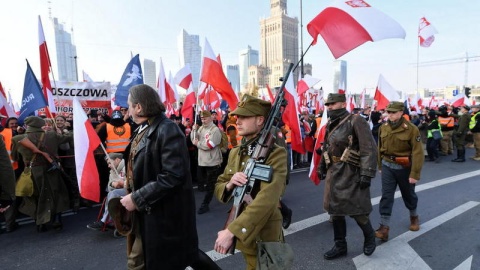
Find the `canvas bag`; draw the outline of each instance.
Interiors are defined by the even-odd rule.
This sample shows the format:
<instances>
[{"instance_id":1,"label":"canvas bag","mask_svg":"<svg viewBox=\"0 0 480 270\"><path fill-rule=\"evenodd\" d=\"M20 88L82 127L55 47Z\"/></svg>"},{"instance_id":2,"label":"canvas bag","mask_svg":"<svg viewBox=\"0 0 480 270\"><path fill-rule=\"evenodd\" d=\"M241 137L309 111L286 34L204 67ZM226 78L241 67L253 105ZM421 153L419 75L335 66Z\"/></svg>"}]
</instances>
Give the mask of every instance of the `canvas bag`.
<instances>
[{"instance_id":1,"label":"canvas bag","mask_svg":"<svg viewBox=\"0 0 480 270\"><path fill-rule=\"evenodd\" d=\"M289 244L285 242L284 237L282 232L283 240L270 242L257 241L257 263L256 270L288 270L292 268L294 255L293 250Z\"/></svg>"},{"instance_id":2,"label":"canvas bag","mask_svg":"<svg viewBox=\"0 0 480 270\"><path fill-rule=\"evenodd\" d=\"M31 165L34 161L36 157L36 154L34 154L31 161L30 162L30 166L24 168L24 170L19 177L15 188L15 195L18 197L30 197L33 195L34 191L33 181L32 176L31 169ZM42 133L39 140L37 147L42 143L44 137L44 133Z\"/></svg>"}]
</instances>

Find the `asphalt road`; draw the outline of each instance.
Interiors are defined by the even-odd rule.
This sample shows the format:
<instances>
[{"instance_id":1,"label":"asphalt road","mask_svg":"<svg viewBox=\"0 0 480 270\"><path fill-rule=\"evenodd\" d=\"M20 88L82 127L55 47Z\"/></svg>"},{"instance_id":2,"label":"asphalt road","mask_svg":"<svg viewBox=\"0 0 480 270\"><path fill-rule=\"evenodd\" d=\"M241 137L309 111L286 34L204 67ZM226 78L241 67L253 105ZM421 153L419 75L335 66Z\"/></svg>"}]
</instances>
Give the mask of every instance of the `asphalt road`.
<instances>
[{"instance_id":1,"label":"asphalt road","mask_svg":"<svg viewBox=\"0 0 480 270\"><path fill-rule=\"evenodd\" d=\"M377 241L377 249L372 256L367 257L362 254L363 238L361 231L353 219L347 218L347 232L348 252L347 256L331 261L323 260L323 254L333 246L333 230L327 215L322 209L323 183L316 186L308 179L306 169L294 171L284 199L288 206L293 209L293 223L285 232L287 242L291 244L295 254L294 269L472 269L480 269L480 165L478 161L469 160L464 163L453 163L450 156L444 158L441 163L426 163L422 171L422 178L417 187L421 228L418 232L408 232L409 220L408 212L399 196L395 201L391 223L390 240L386 242ZM0 269L126 269L125 238L114 238L112 230L104 232L88 230L85 226L96 219L100 206L96 206L89 208L83 208L76 214L64 213L64 228L61 232L51 230L44 233L37 233L31 219L19 218L21 227L13 232L0 234ZM223 227L229 207L214 200L210 206L210 212L197 216L197 225L199 236L200 248L214 258L222 269L244 269L245 265L241 254L225 257L212 251L217 232ZM378 204L381 194L380 174L372 182L371 193L373 208L371 219L374 228L379 226ZM197 205L200 205L204 193L196 191ZM473 155L472 149L467 149L467 156Z\"/></svg>"}]
</instances>

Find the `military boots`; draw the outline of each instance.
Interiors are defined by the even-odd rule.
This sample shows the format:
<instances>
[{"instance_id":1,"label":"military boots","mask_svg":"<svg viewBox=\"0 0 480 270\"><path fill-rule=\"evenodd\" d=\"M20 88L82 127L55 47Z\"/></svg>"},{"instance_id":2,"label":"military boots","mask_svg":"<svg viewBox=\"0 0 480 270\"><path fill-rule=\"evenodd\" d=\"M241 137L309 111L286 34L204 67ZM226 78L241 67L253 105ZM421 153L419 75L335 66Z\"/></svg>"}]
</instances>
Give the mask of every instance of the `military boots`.
<instances>
[{"instance_id":1,"label":"military boots","mask_svg":"<svg viewBox=\"0 0 480 270\"><path fill-rule=\"evenodd\" d=\"M346 231L346 222L344 218L333 217L333 221L334 237L335 244L332 248L332 249L324 253L324 257L326 260L330 260L346 255L347 253Z\"/></svg>"},{"instance_id":2,"label":"military boots","mask_svg":"<svg viewBox=\"0 0 480 270\"><path fill-rule=\"evenodd\" d=\"M418 231L420 228L419 222L419 218L418 215L416 216L410 216L410 223L409 230L412 231Z\"/></svg>"},{"instance_id":3,"label":"military boots","mask_svg":"<svg viewBox=\"0 0 480 270\"><path fill-rule=\"evenodd\" d=\"M375 237L381 239L383 241L388 241L389 235L389 226L385 226L382 224L380 224L380 226L375 232Z\"/></svg>"},{"instance_id":4,"label":"military boots","mask_svg":"<svg viewBox=\"0 0 480 270\"><path fill-rule=\"evenodd\" d=\"M374 230L369 220L367 223L363 225L359 225L363 232L364 238L364 244L363 251L365 255L370 256L375 251L376 247L375 237L376 235Z\"/></svg>"}]
</instances>

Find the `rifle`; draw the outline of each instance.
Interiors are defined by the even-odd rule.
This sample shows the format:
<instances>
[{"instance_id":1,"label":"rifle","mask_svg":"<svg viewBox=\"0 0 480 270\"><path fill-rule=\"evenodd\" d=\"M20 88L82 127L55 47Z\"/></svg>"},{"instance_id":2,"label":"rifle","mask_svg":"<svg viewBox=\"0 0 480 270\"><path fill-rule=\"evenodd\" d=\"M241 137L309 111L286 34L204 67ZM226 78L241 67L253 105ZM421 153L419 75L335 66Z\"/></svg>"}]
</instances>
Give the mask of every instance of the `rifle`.
<instances>
[{"instance_id":1,"label":"rifle","mask_svg":"<svg viewBox=\"0 0 480 270\"><path fill-rule=\"evenodd\" d=\"M19 141L19 144L23 146L31 151L35 154L41 154L47 161L51 166L47 171L48 172L58 169L60 169L60 166L57 161L53 160L50 155L46 152L41 151L36 145L32 143L30 139L27 137L26 137Z\"/></svg>"},{"instance_id":2,"label":"rifle","mask_svg":"<svg viewBox=\"0 0 480 270\"><path fill-rule=\"evenodd\" d=\"M284 98L284 88L288 78L293 68L293 63L291 63L286 74L283 78L283 81L269 114L262 129L259 134L259 138L252 155L247 162L243 172L247 175L248 182L244 185L235 187L233 193L234 201L225 224L224 228L227 228L241 213L244 210L245 204L250 204L253 200L251 193L257 179L258 180L267 182L271 181L273 170L270 166L263 164L267 159L274 145L276 136L272 130L273 125L281 118L281 107L286 105L286 101ZM236 238L235 237L232 244L227 253L234 254L236 243Z\"/></svg>"}]
</instances>

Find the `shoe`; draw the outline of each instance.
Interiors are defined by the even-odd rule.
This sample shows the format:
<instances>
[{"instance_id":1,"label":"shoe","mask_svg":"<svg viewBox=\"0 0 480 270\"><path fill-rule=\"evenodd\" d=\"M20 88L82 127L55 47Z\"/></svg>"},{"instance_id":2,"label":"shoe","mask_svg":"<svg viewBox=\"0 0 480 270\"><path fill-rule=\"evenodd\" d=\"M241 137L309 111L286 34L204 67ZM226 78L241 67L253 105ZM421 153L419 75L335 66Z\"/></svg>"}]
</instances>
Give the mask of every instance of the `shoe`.
<instances>
[{"instance_id":1,"label":"shoe","mask_svg":"<svg viewBox=\"0 0 480 270\"><path fill-rule=\"evenodd\" d=\"M290 226L292 218L292 211L291 209L287 209L287 213L284 217L283 215L283 220L282 225L284 229L286 229Z\"/></svg>"},{"instance_id":2,"label":"shoe","mask_svg":"<svg viewBox=\"0 0 480 270\"><path fill-rule=\"evenodd\" d=\"M375 237L381 239L383 241L388 241L389 235L389 226L385 226L381 224L380 223L380 227L375 232Z\"/></svg>"},{"instance_id":3,"label":"shoe","mask_svg":"<svg viewBox=\"0 0 480 270\"><path fill-rule=\"evenodd\" d=\"M96 221L87 225L87 228L94 230L102 230L104 227L104 222L100 221Z\"/></svg>"},{"instance_id":4,"label":"shoe","mask_svg":"<svg viewBox=\"0 0 480 270\"><path fill-rule=\"evenodd\" d=\"M474 157L473 160L478 161L480 161L480 157Z\"/></svg>"},{"instance_id":5,"label":"shoe","mask_svg":"<svg viewBox=\"0 0 480 270\"><path fill-rule=\"evenodd\" d=\"M19 226L20 225L16 222L15 222L10 226L6 226L5 228L5 232L8 233L15 231Z\"/></svg>"},{"instance_id":6,"label":"shoe","mask_svg":"<svg viewBox=\"0 0 480 270\"><path fill-rule=\"evenodd\" d=\"M465 159L459 158L457 158L450 161L454 162L465 162Z\"/></svg>"},{"instance_id":7,"label":"shoe","mask_svg":"<svg viewBox=\"0 0 480 270\"><path fill-rule=\"evenodd\" d=\"M416 216L410 216L410 223L411 221L409 228L410 231L418 231L420 228L419 222L419 218L418 215Z\"/></svg>"},{"instance_id":8,"label":"shoe","mask_svg":"<svg viewBox=\"0 0 480 270\"><path fill-rule=\"evenodd\" d=\"M324 259L329 260L331 260L339 257L344 256L347 254L347 244L345 240L342 241L338 240L340 241L335 241L335 245L332 247L333 248L325 253L324 254Z\"/></svg>"},{"instance_id":9,"label":"shoe","mask_svg":"<svg viewBox=\"0 0 480 270\"><path fill-rule=\"evenodd\" d=\"M46 225L47 224L40 224L42 225L37 225L37 232L39 232L39 233L48 231L48 229Z\"/></svg>"},{"instance_id":10,"label":"shoe","mask_svg":"<svg viewBox=\"0 0 480 270\"><path fill-rule=\"evenodd\" d=\"M199 215L202 214L203 214L209 211L209 207L208 204L202 204L200 208L199 208L197 212Z\"/></svg>"},{"instance_id":11,"label":"shoe","mask_svg":"<svg viewBox=\"0 0 480 270\"><path fill-rule=\"evenodd\" d=\"M55 221L57 222L53 222L52 225L53 229L59 231L63 229L63 223L60 221Z\"/></svg>"}]
</instances>

